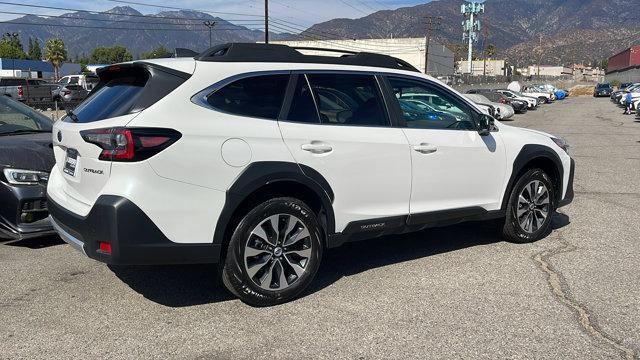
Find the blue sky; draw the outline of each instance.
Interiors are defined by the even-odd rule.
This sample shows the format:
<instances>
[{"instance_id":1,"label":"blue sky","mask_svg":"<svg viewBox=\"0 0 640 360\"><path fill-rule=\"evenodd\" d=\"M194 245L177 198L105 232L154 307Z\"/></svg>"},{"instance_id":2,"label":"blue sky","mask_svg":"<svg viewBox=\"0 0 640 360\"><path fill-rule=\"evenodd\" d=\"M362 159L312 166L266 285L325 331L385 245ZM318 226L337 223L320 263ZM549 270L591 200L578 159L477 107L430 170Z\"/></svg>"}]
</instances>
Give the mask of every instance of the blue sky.
<instances>
[{"instance_id":1,"label":"blue sky","mask_svg":"<svg viewBox=\"0 0 640 360\"><path fill-rule=\"evenodd\" d=\"M431 0L270 0L270 16L306 26L339 17L354 18L362 17L377 10L392 9L420 4ZM263 15L264 0L244 0L240 1L214 0L130 0L133 2L150 4L237 14L212 14L222 18L244 20L257 19L256 15ZM56 7L101 11L107 10L116 6L127 5L132 7L145 14L168 10L151 6L129 5L106 0L8 0L8 2L30 5L42 5ZM33 13L47 15L58 15L66 12L54 10L33 8L1 4L0 11ZM6 20L18 17L18 15L4 14L0 13L0 20ZM242 20L236 23L241 24Z\"/></svg>"}]
</instances>

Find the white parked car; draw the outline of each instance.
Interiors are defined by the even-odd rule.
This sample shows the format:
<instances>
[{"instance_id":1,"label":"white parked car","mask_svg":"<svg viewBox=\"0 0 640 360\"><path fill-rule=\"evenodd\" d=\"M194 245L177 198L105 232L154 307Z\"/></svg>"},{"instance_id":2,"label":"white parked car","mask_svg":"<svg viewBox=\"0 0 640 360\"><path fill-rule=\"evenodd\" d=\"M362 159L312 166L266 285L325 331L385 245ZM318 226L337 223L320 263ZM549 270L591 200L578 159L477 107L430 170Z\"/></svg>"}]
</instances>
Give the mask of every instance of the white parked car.
<instances>
[{"instance_id":1,"label":"white parked car","mask_svg":"<svg viewBox=\"0 0 640 360\"><path fill-rule=\"evenodd\" d=\"M515 113L514 108L510 105L491 101L483 95L479 94L464 94L464 96L473 102L480 105L491 106L495 108L495 115L496 119L503 120L510 119Z\"/></svg>"},{"instance_id":2,"label":"white parked car","mask_svg":"<svg viewBox=\"0 0 640 360\"><path fill-rule=\"evenodd\" d=\"M47 191L52 224L63 239L90 258L109 264L219 263L225 286L249 305L273 305L293 299L308 287L317 273L325 250L348 242L470 220L502 219L500 229L507 240L522 243L539 240L548 234L554 210L573 201L573 164L564 141L546 133L507 126L482 113L473 103L449 87L396 58L370 54L347 54L343 57L309 56L283 45L231 44L217 46L194 58L141 60L100 69L100 81L93 94L70 114L54 124L53 141L56 163L50 174ZM449 106L442 114L404 114L399 103L405 94L432 96Z\"/></svg>"},{"instance_id":3,"label":"white parked car","mask_svg":"<svg viewBox=\"0 0 640 360\"><path fill-rule=\"evenodd\" d=\"M68 75L61 78L60 79L57 84L64 86L67 85L77 85L81 86L84 90L90 91L97 85L99 80L97 76L91 75L79 74L81 75Z\"/></svg>"},{"instance_id":4,"label":"white parked car","mask_svg":"<svg viewBox=\"0 0 640 360\"><path fill-rule=\"evenodd\" d=\"M551 102L555 100L555 96L551 93L538 89L532 86L524 86L522 91L521 92L523 95L535 97L537 98L540 104L543 104Z\"/></svg>"},{"instance_id":5,"label":"white parked car","mask_svg":"<svg viewBox=\"0 0 640 360\"><path fill-rule=\"evenodd\" d=\"M529 110L536 109L539 103L539 101L537 97L533 96L527 96L519 92L517 92L509 90L498 90L496 91L506 96L510 99L520 100L523 101L527 102Z\"/></svg>"}]
</instances>

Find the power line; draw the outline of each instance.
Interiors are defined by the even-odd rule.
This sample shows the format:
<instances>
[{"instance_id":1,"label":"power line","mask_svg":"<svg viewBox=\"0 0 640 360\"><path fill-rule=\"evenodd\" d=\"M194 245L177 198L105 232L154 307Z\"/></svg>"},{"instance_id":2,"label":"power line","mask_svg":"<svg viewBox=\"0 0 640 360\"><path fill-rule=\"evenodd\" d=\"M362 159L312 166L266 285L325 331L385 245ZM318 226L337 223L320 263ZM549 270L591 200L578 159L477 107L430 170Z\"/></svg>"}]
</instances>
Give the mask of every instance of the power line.
<instances>
[{"instance_id":1,"label":"power line","mask_svg":"<svg viewBox=\"0 0 640 360\"><path fill-rule=\"evenodd\" d=\"M199 32L204 32L208 30L204 29L187 29L165 28L130 28L116 27L94 26L81 25L69 24L53 24L22 22L11 21L0 21L0 24L15 25L38 26L64 27L67 28L85 28L90 29L113 30L136 31L176 31ZM229 28L225 29L220 29L218 30L237 31L251 31L245 28Z\"/></svg>"},{"instance_id":2,"label":"power line","mask_svg":"<svg viewBox=\"0 0 640 360\"><path fill-rule=\"evenodd\" d=\"M305 37L314 37L319 39L328 40L346 40L350 39L343 36L318 30L312 30L304 29L298 25L286 25L289 24L296 24L290 22L279 19L271 18L272 22L281 25L281 27L286 27L288 32L292 31L295 32L300 31L299 36L306 36L302 34L310 34ZM387 43L385 40L367 39L373 43L378 43L378 46L386 48L402 48L402 45L395 45ZM336 35L339 37L329 36L323 34Z\"/></svg>"},{"instance_id":3,"label":"power line","mask_svg":"<svg viewBox=\"0 0 640 360\"><path fill-rule=\"evenodd\" d=\"M163 19L180 20L186 20L201 21L206 20L206 18L182 17L158 16L154 15L132 14L128 14L112 13L100 11L79 9L75 8L58 7L41 5L16 3L12 2L0 1L0 4L24 7L45 9L52 10L68 11L90 13L90 14L107 15L128 17L143 18ZM230 19L224 21L255 21L259 19ZM182 10L188 10L187 8Z\"/></svg>"},{"instance_id":4,"label":"power line","mask_svg":"<svg viewBox=\"0 0 640 360\"><path fill-rule=\"evenodd\" d=\"M262 17L261 15L241 13L226 12L210 11L209 10L205 11L196 9L190 9L163 5L153 4L135 1L119 0L105 0L111 2L118 3L122 3L126 4L144 6L169 9L193 11L204 12L214 14L231 15L235 15L257 17Z\"/></svg>"},{"instance_id":5,"label":"power line","mask_svg":"<svg viewBox=\"0 0 640 360\"><path fill-rule=\"evenodd\" d=\"M360 9L352 5L346 1L344 0L338 0L347 6L353 9L366 15L368 15L370 14L365 11Z\"/></svg>"},{"instance_id":6,"label":"power line","mask_svg":"<svg viewBox=\"0 0 640 360\"><path fill-rule=\"evenodd\" d=\"M162 22L144 21L144 22L129 20L119 20L103 19L84 17L80 16L58 15L53 15L30 13L22 12L0 11L0 14L18 15L29 16L35 16L45 18L54 18L63 19L80 20L101 22L120 23L145 24L143 25L160 25L183 26L192 26L200 25L202 20L201 19L197 22L177 24L169 22ZM251 25L261 25L261 23L251 23ZM157 17L154 19L161 19L163 18ZM193 21L191 20L185 20L188 21Z\"/></svg>"}]
</instances>

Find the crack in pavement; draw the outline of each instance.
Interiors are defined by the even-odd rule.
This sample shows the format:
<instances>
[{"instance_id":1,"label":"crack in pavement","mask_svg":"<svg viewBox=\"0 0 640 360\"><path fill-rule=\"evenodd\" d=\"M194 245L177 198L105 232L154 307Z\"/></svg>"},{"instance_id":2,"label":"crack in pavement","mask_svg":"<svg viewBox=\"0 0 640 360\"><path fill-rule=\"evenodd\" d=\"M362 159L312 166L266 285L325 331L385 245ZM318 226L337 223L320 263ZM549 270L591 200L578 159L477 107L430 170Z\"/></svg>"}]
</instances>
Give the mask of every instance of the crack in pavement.
<instances>
[{"instance_id":1,"label":"crack in pavement","mask_svg":"<svg viewBox=\"0 0 640 360\"><path fill-rule=\"evenodd\" d=\"M547 282L554 296L564 305L574 312L581 328L584 331L592 338L606 344L620 353L624 359L631 360L640 358L640 355L632 348L627 346L620 340L607 333L598 325L594 315L589 310L586 306L579 303L572 294L564 276L561 271L557 270L550 262L550 258L561 253L567 253L575 251L577 247L569 243L564 239L562 230L556 230L557 241L561 246L551 249L544 250L533 255L532 258L538 266L547 276Z\"/></svg>"}]
</instances>

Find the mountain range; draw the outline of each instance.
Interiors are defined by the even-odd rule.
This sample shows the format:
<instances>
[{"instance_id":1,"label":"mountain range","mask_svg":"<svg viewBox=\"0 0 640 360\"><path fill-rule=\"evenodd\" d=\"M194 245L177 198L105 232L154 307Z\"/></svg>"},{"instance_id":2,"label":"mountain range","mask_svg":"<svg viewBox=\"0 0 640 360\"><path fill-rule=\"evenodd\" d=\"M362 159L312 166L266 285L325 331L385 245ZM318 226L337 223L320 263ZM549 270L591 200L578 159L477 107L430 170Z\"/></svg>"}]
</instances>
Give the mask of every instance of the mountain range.
<instances>
[{"instance_id":1,"label":"mountain range","mask_svg":"<svg viewBox=\"0 0 640 360\"><path fill-rule=\"evenodd\" d=\"M217 22L212 31L212 43L239 42L255 42L264 38L263 31L249 29L203 12L182 10L178 11L166 11L151 15L145 15L128 6L120 6L101 13L77 12L66 13L59 16L46 18L30 15L23 16L0 24L0 33L19 33L24 45L30 37L39 39L42 45L47 38L59 37L66 43L69 57L73 58L89 54L95 47L119 45L124 46L135 56L162 45L169 49L178 47L201 51L209 47L209 32L202 22L209 21ZM286 35L273 34L276 39L288 38ZM40 27L32 24L47 24Z\"/></svg>"},{"instance_id":2,"label":"mountain range","mask_svg":"<svg viewBox=\"0 0 640 360\"><path fill-rule=\"evenodd\" d=\"M639 41L640 32L640 6L634 6L627 0L485 0L485 13L479 17L483 25L477 47L481 49L483 45L494 44L498 50L496 57L505 57L513 64L521 66L537 62L556 64L566 64L604 59ZM264 33L205 13L194 11L167 11L145 16L131 7L120 6L103 13L72 12L56 17L45 18L31 15L0 23L0 33L18 32L24 45L29 36L40 39L41 43L47 38L60 37L66 42L70 58L89 54L94 47L102 46L123 45L135 56L160 45L170 48L183 47L199 51L209 46L209 32L201 22L208 20L217 22L212 32L212 43L233 41L252 42L263 40ZM425 37L425 16L442 17L441 23L432 34L434 39L458 49L463 45L460 8L462 0L435 0L425 4L393 10L383 10L358 19L335 19L314 25L299 34L277 33L270 34L273 39L317 39ZM122 28L135 28L140 30L122 31ZM295 28L290 25L289 30L295 32ZM46 24L44 27L29 24Z\"/></svg>"},{"instance_id":3,"label":"mountain range","mask_svg":"<svg viewBox=\"0 0 640 360\"><path fill-rule=\"evenodd\" d=\"M566 64L605 59L634 43L638 43L640 36L640 7L627 0L485 0L485 13L479 16L482 26L477 47L494 43L498 50L498 57L505 57L514 64L526 65L539 61L551 64ZM378 12L359 19L336 19L314 25L300 35L310 37L315 36L353 38L419 37L425 36L426 16L442 17L441 25L433 33L433 38L450 46L462 45L462 22L464 18L460 11L461 0L437 0L422 5Z\"/></svg>"}]
</instances>

